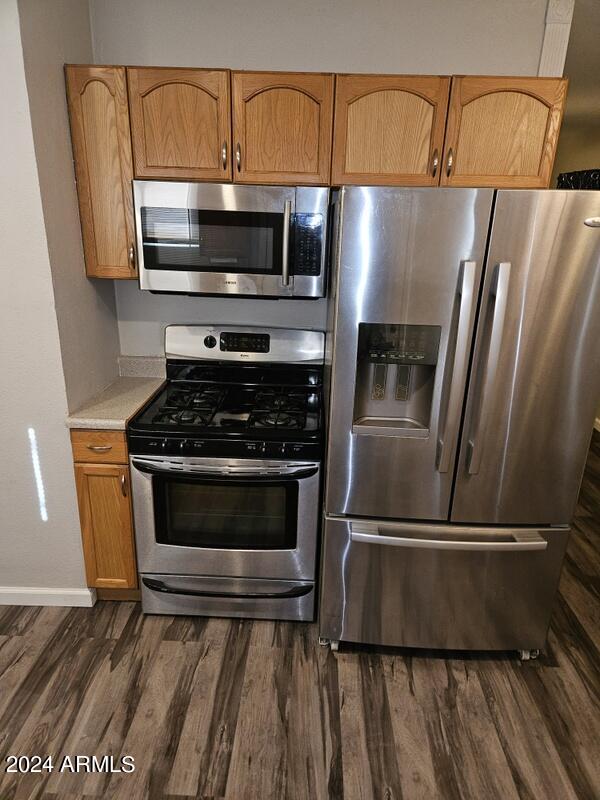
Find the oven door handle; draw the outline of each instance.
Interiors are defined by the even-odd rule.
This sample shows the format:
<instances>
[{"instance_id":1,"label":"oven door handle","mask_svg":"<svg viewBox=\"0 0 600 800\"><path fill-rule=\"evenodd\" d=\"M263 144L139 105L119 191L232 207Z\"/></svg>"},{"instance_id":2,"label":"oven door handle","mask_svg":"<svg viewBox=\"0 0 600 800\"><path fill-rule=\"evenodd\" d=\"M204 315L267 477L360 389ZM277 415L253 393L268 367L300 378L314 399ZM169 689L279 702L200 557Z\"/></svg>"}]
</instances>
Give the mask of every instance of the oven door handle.
<instances>
[{"instance_id":1,"label":"oven door handle","mask_svg":"<svg viewBox=\"0 0 600 800\"><path fill-rule=\"evenodd\" d=\"M208 467L191 466L187 469L181 465L174 466L166 462L152 462L133 458L132 463L133 467L139 471L149 474L170 474L184 476L188 479L196 477L201 478L234 478L279 479L283 477L307 478L316 474L318 470L318 463L309 463L301 465L295 464L284 464L275 468L266 468L262 470L254 468L236 467Z\"/></svg>"},{"instance_id":2,"label":"oven door handle","mask_svg":"<svg viewBox=\"0 0 600 800\"><path fill-rule=\"evenodd\" d=\"M238 599L272 599L301 597L306 595L314 588L313 584L308 583L299 585L290 589L279 592L224 592L195 590L171 587L166 582L151 578L143 577L142 582L149 589L163 593L181 595L204 597Z\"/></svg>"}]
</instances>

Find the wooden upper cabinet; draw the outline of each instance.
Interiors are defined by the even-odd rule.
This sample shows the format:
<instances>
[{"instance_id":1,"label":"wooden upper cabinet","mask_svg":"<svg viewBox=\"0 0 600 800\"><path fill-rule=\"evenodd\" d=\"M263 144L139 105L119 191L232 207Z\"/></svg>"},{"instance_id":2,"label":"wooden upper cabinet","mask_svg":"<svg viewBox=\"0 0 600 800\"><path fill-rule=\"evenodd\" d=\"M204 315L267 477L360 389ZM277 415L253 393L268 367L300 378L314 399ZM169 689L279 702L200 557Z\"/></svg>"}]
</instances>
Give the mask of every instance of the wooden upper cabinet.
<instances>
[{"instance_id":1,"label":"wooden upper cabinet","mask_svg":"<svg viewBox=\"0 0 600 800\"><path fill-rule=\"evenodd\" d=\"M432 76L371 75L345 75L337 75L335 102L335 122L332 171L332 184L438 185L450 81L448 77Z\"/></svg>"},{"instance_id":2,"label":"wooden upper cabinet","mask_svg":"<svg viewBox=\"0 0 600 800\"><path fill-rule=\"evenodd\" d=\"M106 278L134 278L137 273L135 263L132 188L132 164L125 69L121 67L70 66L65 67L68 99L86 270L87 276Z\"/></svg>"},{"instance_id":3,"label":"wooden upper cabinet","mask_svg":"<svg viewBox=\"0 0 600 800\"><path fill-rule=\"evenodd\" d=\"M76 463L75 468L76 482L87 580L90 587L117 589L131 589L137 587L137 576L129 484L129 468L125 465Z\"/></svg>"},{"instance_id":4,"label":"wooden upper cabinet","mask_svg":"<svg viewBox=\"0 0 600 800\"><path fill-rule=\"evenodd\" d=\"M511 188L543 188L548 186L554 161L568 81L560 78L490 77L453 77L450 101L441 181L442 185Z\"/></svg>"},{"instance_id":5,"label":"wooden upper cabinet","mask_svg":"<svg viewBox=\"0 0 600 800\"><path fill-rule=\"evenodd\" d=\"M231 181L230 105L230 74L228 70L161 68L127 68L135 172L136 178L159 178L187 180Z\"/></svg>"},{"instance_id":6,"label":"wooden upper cabinet","mask_svg":"<svg viewBox=\"0 0 600 800\"><path fill-rule=\"evenodd\" d=\"M234 181L242 183L329 184L330 174L334 75L321 73L232 72L233 113Z\"/></svg>"}]
</instances>

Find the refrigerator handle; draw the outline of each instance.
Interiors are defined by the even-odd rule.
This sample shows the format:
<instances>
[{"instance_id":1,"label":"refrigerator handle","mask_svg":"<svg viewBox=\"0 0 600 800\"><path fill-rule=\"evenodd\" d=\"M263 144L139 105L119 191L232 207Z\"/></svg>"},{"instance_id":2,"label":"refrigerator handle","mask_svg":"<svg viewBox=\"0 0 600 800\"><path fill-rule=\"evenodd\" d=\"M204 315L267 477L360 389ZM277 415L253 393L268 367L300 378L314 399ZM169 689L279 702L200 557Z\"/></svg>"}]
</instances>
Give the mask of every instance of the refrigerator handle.
<instances>
[{"instance_id":1,"label":"refrigerator handle","mask_svg":"<svg viewBox=\"0 0 600 800\"><path fill-rule=\"evenodd\" d=\"M437 468L442 474L450 469L451 457L455 447L460 419L469 353L471 316L475 295L476 271L476 261L463 261L462 265L460 287L459 291L460 297L459 316L455 351L444 430L438 440L438 461Z\"/></svg>"},{"instance_id":2,"label":"refrigerator handle","mask_svg":"<svg viewBox=\"0 0 600 800\"><path fill-rule=\"evenodd\" d=\"M467 468L469 474L477 474L480 468L483 448L483 442L489 421L491 406L491 400L493 395L500 354L507 303L511 266L511 262L499 262L496 267L496 273L490 289L490 294L494 295L494 307L489 346L477 423L474 431L469 439L467 453Z\"/></svg>"},{"instance_id":3,"label":"refrigerator handle","mask_svg":"<svg viewBox=\"0 0 600 800\"><path fill-rule=\"evenodd\" d=\"M495 552L536 551L546 550L549 542L535 529L501 529L498 537L485 536L461 539L455 538L461 531L454 531L448 527L427 526L428 532L432 537L436 535L440 538L420 537L414 535L418 531L414 526L402 525L386 528L390 533L381 533L376 525L351 522L350 540L358 543L421 549Z\"/></svg>"}]
</instances>

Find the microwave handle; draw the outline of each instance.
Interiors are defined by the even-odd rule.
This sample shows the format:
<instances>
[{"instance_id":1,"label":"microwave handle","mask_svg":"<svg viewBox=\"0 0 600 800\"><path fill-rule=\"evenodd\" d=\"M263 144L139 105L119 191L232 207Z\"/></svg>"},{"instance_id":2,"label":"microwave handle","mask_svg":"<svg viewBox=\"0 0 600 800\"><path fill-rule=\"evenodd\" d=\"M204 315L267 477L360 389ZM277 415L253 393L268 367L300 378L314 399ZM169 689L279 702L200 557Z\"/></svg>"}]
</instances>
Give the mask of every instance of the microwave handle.
<instances>
[{"instance_id":1,"label":"microwave handle","mask_svg":"<svg viewBox=\"0 0 600 800\"><path fill-rule=\"evenodd\" d=\"M290 282L289 263L289 239L291 219L291 200L286 200L284 204L283 225L282 248L282 282L284 286L289 286Z\"/></svg>"}]
</instances>

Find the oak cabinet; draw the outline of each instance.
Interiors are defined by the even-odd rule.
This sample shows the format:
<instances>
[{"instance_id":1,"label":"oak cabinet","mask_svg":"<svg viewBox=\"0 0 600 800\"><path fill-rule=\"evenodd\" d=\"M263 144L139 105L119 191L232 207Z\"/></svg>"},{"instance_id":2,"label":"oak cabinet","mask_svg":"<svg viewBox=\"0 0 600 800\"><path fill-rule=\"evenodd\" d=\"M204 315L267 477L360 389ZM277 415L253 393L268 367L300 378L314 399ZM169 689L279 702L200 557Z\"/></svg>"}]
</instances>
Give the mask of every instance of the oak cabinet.
<instances>
[{"instance_id":1,"label":"oak cabinet","mask_svg":"<svg viewBox=\"0 0 600 800\"><path fill-rule=\"evenodd\" d=\"M332 74L314 73L253 72L232 72L234 171L234 181L242 183L317 184L329 184L330 172L334 79Z\"/></svg>"},{"instance_id":2,"label":"oak cabinet","mask_svg":"<svg viewBox=\"0 0 600 800\"><path fill-rule=\"evenodd\" d=\"M136 178L165 178L169 179L231 181L231 157L230 77L228 70L157 68L128 68L127 73L135 172Z\"/></svg>"},{"instance_id":3,"label":"oak cabinet","mask_svg":"<svg viewBox=\"0 0 600 800\"><path fill-rule=\"evenodd\" d=\"M552 171L568 83L567 79L547 78L457 76L453 78L449 108L441 177L441 185L510 188L544 188L548 186Z\"/></svg>"},{"instance_id":4,"label":"oak cabinet","mask_svg":"<svg viewBox=\"0 0 600 800\"><path fill-rule=\"evenodd\" d=\"M137 274L135 260L133 206L131 185L132 163L125 67L66 66L67 92L86 270L87 276L107 278L134 278Z\"/></svg>"},{"instance_id":5,"label":"oak cabinet","mask_svg":"<svg viewBox=\"0 0 600 800\"><path fill-rule=\"evenodd\" d=\"M335 120L332 173L332 184L371 184L431 186L439 183L439 168L442 152L450 78L437 76L370 75L347 75L337 75L335 102Z\"/></svg>"},{"instance_id":6,"label":"oak cabinet","mask_svg":"<svg viewBox=\"0 0 600 800\"><path fill-rule=\"evenodd\" d=\"M71 435L73 451L76 461L74 466L87 582L90 587L114 590L128 590L137 588L137 575L131 502L129 469L126 462L125 438L123 433L108 431L73 431ZM103 458L107 461L121 456L125 463L100 463ZM109 450L99 450L110 446Z\"/></svg>"}]
</instances>

